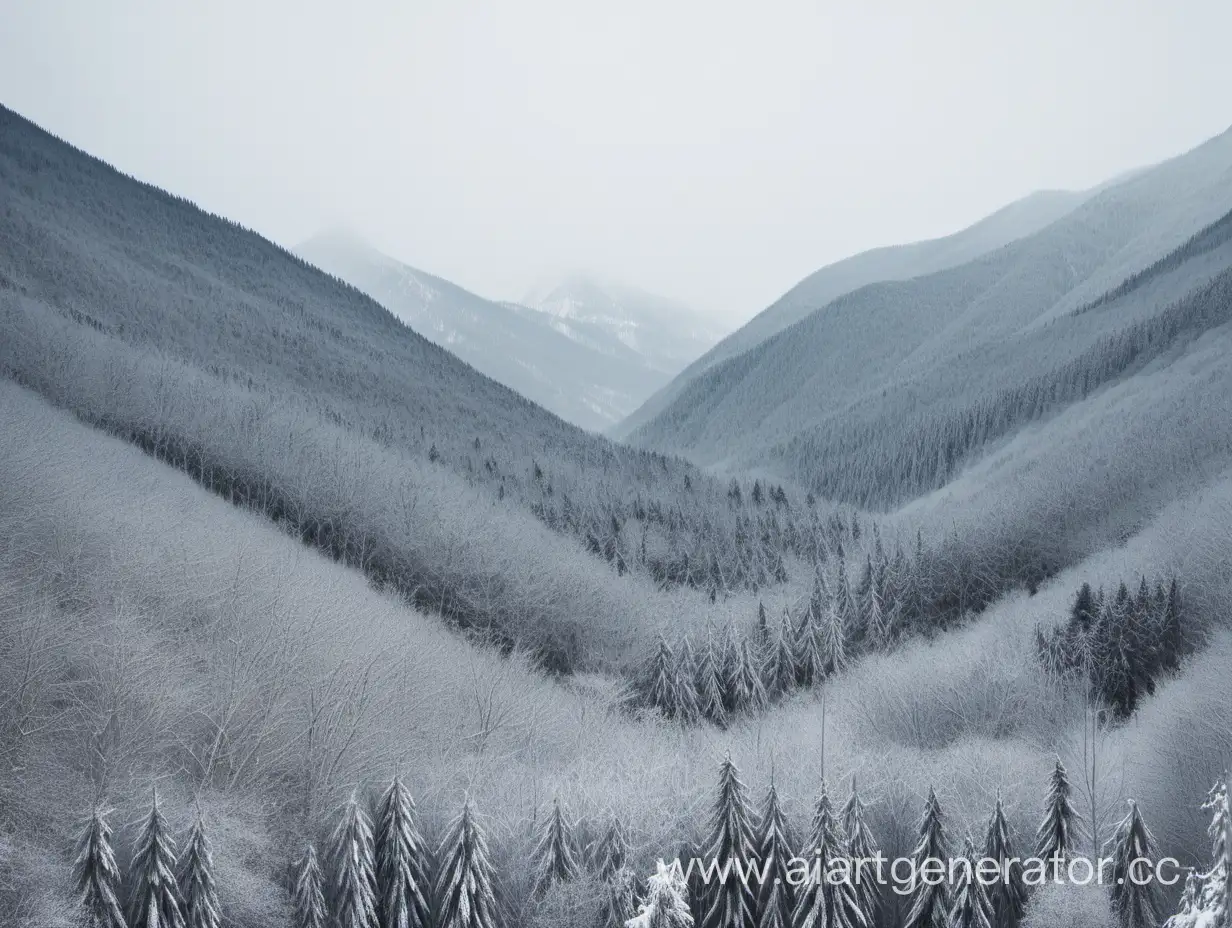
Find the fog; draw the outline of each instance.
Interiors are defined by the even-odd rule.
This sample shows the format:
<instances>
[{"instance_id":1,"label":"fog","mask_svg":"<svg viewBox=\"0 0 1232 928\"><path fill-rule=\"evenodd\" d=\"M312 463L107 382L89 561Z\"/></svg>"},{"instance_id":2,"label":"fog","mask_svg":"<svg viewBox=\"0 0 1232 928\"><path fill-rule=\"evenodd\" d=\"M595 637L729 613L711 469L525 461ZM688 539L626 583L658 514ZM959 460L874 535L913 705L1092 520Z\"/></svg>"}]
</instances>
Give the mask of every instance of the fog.
<instances>
[{"instance_id":1,"label":"fog","mask_svg":"<svg viewBox=\"0 0 1232 928\"><path fill-rule=\"evenodd\" d=\"M752 316L804 275L831 261L869 247L949 233L1033 189L1087 187L1128 169L1180 152L1228 128L1226 38L1232 31L1232 5L1220 0L1173 5L1124 2L986 2L768 3L529 0L520 3L374 0L340 3L218 0L211 4L78 0L0 1L0 101L82 148L290 246L326 226L344 224L385 251L491 298L511 298L567 269L584 269L679 298L730 322Z\"/></svg>"}]
</instances>

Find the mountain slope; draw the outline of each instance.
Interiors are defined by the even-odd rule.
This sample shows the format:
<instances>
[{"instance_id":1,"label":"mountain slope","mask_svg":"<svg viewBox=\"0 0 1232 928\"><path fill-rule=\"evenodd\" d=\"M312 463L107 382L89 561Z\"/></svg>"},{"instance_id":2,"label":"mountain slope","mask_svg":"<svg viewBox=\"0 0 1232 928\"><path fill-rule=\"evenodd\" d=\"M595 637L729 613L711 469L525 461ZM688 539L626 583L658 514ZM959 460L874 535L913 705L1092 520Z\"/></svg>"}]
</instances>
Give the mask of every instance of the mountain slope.
<instances>
[{"instance_id":1,"label":"mountain slope","mask_svg":"<svg viewBox=\"0 0 1232 928\"><path fill-rule=\"evenodd\" d=\"M1120 284L1232 209L1232 131L1188 153L1105 189L1044 230L959 267L908 281L875 283L839 298L774 337L696 377L665 410L634 433L633 440L646 447L684 452L700 461L728 466L765 466L837 498L879 506L891 504L937 479L938 445L949 441L932 431L991 392L1007 390L1054 369L1204 284L1228 266L1224 244L1186 258L1183 265L1119 299L1116 309L1075 316L1071 312ZM903 454L930 454L905 484L883 485L881 466L909 437L930 449L921 453L909 441ZM941 478L956 464L946 452Z\"/></svg>"},{"instance_id":2,"label":"mountain slope","mask_svg":"<svg viewBox=\"0 0 1232 928\"><path fill-rule=\"evenodd\" d=\"M666 409L691 381L713 366L738 355L789 327L838 297L875 282L905 280L957 266L1041 230L1077 207L1095 192L1041 191L1008 205L970 227L940 239L874 249L829 265L809 276L735 332L726 337L678 375L672 382L611 432L624 438Z\"/></svg>"},{"instance_id":3,"label":"mountain slope","mask_svg":"<svg viewBox=\"0 0 1232 928\"><path fill-rule=\"evenodd\" d=\"M392 259L351 235L330 231L311 238L296 248L298 256L363 291L424 337L451 351L481 372L516 391L572 423L591 430L603 430L621 419L667 379L668 375L619 342L604 344L562 331L549 316L510 305L488 301L456 285Z\"/></svg>"}]
</instances>

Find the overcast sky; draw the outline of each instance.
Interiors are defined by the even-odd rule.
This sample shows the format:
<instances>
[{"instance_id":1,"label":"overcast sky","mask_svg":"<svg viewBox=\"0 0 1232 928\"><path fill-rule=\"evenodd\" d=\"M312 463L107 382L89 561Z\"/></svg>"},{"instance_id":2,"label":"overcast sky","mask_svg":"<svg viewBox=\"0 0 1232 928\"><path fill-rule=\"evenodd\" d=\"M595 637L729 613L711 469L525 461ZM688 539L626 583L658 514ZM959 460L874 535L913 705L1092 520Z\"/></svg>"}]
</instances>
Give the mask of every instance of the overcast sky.
<instances>
[{"instance_id":1,"label":"overcast sky","mask_svg":"<svg viewBox=\"0 0 1232 928\"><path fill-rule=\"evenodd\" d=\"M950 233L1033 189L1082 187L1189 148L1232 124L1228 51L1232 6L1227 0L903 0L899 2L795 0L491 0L218 0L195 4L156 0L0 0L0 101L132 174L292 246L327 224L344 224L400 259L493 298L510 298L563 269L583 268L673 296L726 318L749 317L817 267L869 247Z\"/></svg>"}]
</instances>

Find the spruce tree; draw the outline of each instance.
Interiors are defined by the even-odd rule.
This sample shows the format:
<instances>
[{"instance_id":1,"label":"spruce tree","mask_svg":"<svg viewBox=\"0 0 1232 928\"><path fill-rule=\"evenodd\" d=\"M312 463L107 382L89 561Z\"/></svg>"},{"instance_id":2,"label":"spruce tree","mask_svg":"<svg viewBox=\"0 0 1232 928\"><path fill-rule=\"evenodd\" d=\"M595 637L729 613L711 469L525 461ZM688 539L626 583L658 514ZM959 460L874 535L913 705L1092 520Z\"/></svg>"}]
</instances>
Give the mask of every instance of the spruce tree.
<instances>
[{"instance_id":1,"label":"spruce tree","mask_svg":"<svg viewBox=\"0 0 1232 928\"><path fill-rule=\"evenodd\" d=\"M761 713L767 706L768 698L748 642L744 640L739 647L738 668L733 684L734 689L733 700L736 710L753 714Z\"/></svg>"},{"instance_id":2,"label":"spruce tree","mask_svg":"<svg viewBox=\"0 0 1232 928\"><path fill-rule=\"evenodd\" d=\"M96 805L86 822L77 846L77 854L74 867L74 877L78 899L84 914L86 928L127 928L118 897L120 875L111 841L112 830L106 819L109 811Z\"/></svg>"},{"instance_id":3,"label":"spruce tree","mask_svg":"<svg viewBox=\"0 0 1232 928\"><path fill-rule=\"evenodd\" d=\"M620 819L612 815L596 849L594 864L600 879L606 882L611 880L616 872L625 867L629 851L628 841L623 824Z\"/></svg>"},{"instance_id":4,"label":"spruce tree","mask_svg":"<svg viewBox=\"0 0 1232 928\"><path fill-rule=\"evenodd\" d=\"M788 613L784 612L781 626L764 669L765 687L769 697L779 697L790 691L796 683L795 653L793 645L794 635Z\"/></svg>"},{"instance_id":5,"label":"spruce tree","mask_svg":"<svg viewBox=\"0 0 1232 928\"><path fill-rule=\"evenodd\" d=\"M449 828L438 855L441 862L435 893L437 917L435 928L496 928L495 900L492 882L493 876L486 840L476 820L469 798L462 811Z\"/></svg>"},{"instance_id":6,"label":"spruce tree","mask_svg":"<svg viewBox=\"0 0 1232 928\"><path fill-rule=\"evenodd\" d=\"M1110 887L1114 911L1122 928L1158 928L1162 903L1160 887L1139 862L1135 872L1131 872L1131 865L1136 861L1154 861L1156 852L1155 842L1142 817L1136 802L1129 800L1129 812L1118 825L1114 835L1104 849L1103 856L1111 859Z\"/></svg>"},{"instance_id":7,"label":"spruce tree","mask_svg":"<svg viewBox=\"0 0 1232 928\"><path fill-rule=\"evenodd\" d=\"M920 880L911 898L911 905L904 928L949 928L948 917L952 903L948 884L943 880L932 885ZM944 829L943 813L934 791L930 789L919 827L919 840L913 853L915 873L922 873L926 861L940 861L943 867L948 865L949 851Z\"/></svg>"},{"instance_id":8,"label":"spruce tree","mask_svg":"<svg viewBox=\"0 0 1232 928\"><path fill-rule=\"evenodd\" d=\"M680 867L673 865L669 866L659 859L656 872L647 881L646 901L640 907L639 914L626 923L627 928L692 928L694 921L689 905L689 891Z\"/></svg>"},{"instance_id":9,"label":"spruce tree","mask_svg":"<svg viewBox=\"0 0 1232 928\"><path fill-rule=\"evenodd\" d=\"M794 889L788 881L787 866L794 854L788 822L782 811L774 783L772 778L762 806L756 832L757 855L763 868L763 879L757 888L756 928L790 928L794 905Z\"/></svg>"},{"instance_id":10,"label":"spruce tree","mask_svg":"<svg viewBox=\"0 0 1232 928\"><path fill-rule=\"evenodd\" d=\"M796 682L802 686L820 685L824 680L827 673L827 660L825 650L824 629L809 621L797 629L795 662L796 670Z\"/></svg>"},{"instance_id":11,"label":"spruce tree","mask_svg":"<svg viewBox=\"0 0 1232 928\"><path fill-rule=\"evenodd\" d=\"M198 808L184 852L180 860L179 884L183 906L185 928L219 928L221 919L214 875L212 851L205 829L201 812Z\"/></svg>"},{"instance_id":12,"label":"spruce tree","mask_svg":"<svg viewBox=\"0 0 1232 928\"><path fill-rule=\"evenodd\" d=\"M373 836L370 821L354 793L345 805L333 837L335 878L334 887L334 908L339 928L377 928L378 924Z\"/></svg>"},{"instance_id":13,"label":"spruce tree","mask_svg":"<svg viewBox=\"0 0 1232 928\"><path fill-rule=\"evenodd\" d=\"M601 928L625 928L626 923L635 917L637 909L637 888L635 875L627 866L621 866L604 880L604 897L602 902L601 919Z\"/></svg>"},{"instance_id":14,"label":"spruce tree","mask_svg":"<svg viewBox=\"0 0 1232 928\"><path fill-rule=\"evenodd\" d=\"M535 895L542 897L554 883L572 881L577 876L578 868L571 829L558 799L553 802L553 811L546 819L536 847L532 854L532 864L536 872Z\"/></svg>"},{"instance_id":15,"label":"spruce tree","mask_svg":"<svg viewBox=\"0 0 1232 928\"><path fill-rule=\"evenodd\" d=\"M297 866L297 874L293 890L293 907L295 915L294 928L327 928L328 918L324 895L323 878L315 848L310 842Z\"/></svg>"},{"instance_id":16,"label":"spruce tree","mask_svg":"<svg viewBox=\"0 0 1232 928\"><path fill-rule=\"evenodd\" d=\"M963 855L968 865L959 870L953 888L953 903L950 913L950 928L993 928L993 906L987 895L985 887L975 872L975 849L969 838L964 845Z\"/></svg>"},{"instance_id":17,"label":"spruce tree","mask_svg":"<svg viewBox=\"0 0 1232 928\"><path fill-rule=\"evenodd\" d=\"M685 723L695 722L699 716L698 696L695 682L697 674L696 662L690 641L687 635L682 638L677 654L674 685L676 697L676 716Z\"/></svg>"},{"instance_id":18,"label":"spruce tree","mask_svg":"<svg viewBox=\"0 0 1232 928\"><path fill-rule=\"evenodd\" d=\"M1008 822L1005 816L1001 799L998 797L988 826L984 849L984 857L1001 862L1001 872L999 878L986 889L993 907L993 928L1016 928L1025 910L1027 895L1022 863L1014 852Z\"/></svg>"},{"instance_id":19,"label":"spruce tree","mask_svg":"<svg viewBox=\"0 0 1232 928\"><path fill-rule=\"evenodd\" d=\"M841 864L836 865L836 861L847 857L840 825L834 815L823 780L815 809L810 836L801 856L809 861L809 879L797 888L797 897L792 922L793 928L867 928L867 924L853 880L830 878L829 874L840 873Z\"/></svg>"},{"instance_id":20,"label":"spruce tree","mask_svg":"<svg viewBox=\"0 0 1232 928\"><path fill-rule=\"evenodd\" d=\"M822 638L822 650L827 674L843 672L847 664L846 647L847 621L837 602L831 599Z\"/></svg>"},{"instance_id":21,"label":"spruce tree","mask_svg":"<svg viewBox=\"0 0 1232 928\"><path fill-rule=\"evenodd\" d=\"M880 900L880 888L875 878L876 871L870 864L878 857L879 847L865 819L863 803L857 791L856 778L852 775L850 795L842 811L842 823L847 839L847 850L854 866L861 867L856 888L862 912L870 925L874 923Z\"/></svg>"},{"instance_id":22,"label":"spruce tree","mask_svg":"<svg viewBox=\"0 0 1232 928\"><path fill-rule=\"evenodd\" d=\"M679 705L677 687L676 662L672 650L665 637L660 632L650 658L643 671L641 687L646 704L661 711L668 718L675 717Z\"/></svg>"},{"instance_id":23,"label":"spruce tree","mask_svg":"<svg viewBox=\"0 0 1232 928\"><path fill-rule=\"evenodd\" d=\"M756 638L759 648L766 649L770 646L771 641L766 610L763 602L759 600L758 609L756 631Z\"/></svg>"},{"instance_id":24,"label":"spruce tree","mask_svg":"<svg viewBox=\"0 0 1232 928\"><path fill-rule=\"evenodd\" d=\"M1202 911L1211 913L1214 925L1227 926L1232 916L1232 814L1229 809L1229 800L1226 780L1220 780L1213 787L1203 808L1211 813L1212 819L1208 831L1212 845L1212 867L1203 877L1203 886L1200 901Z\"/></svg>"},{"instance_id":25,"label":"spruce tree","mask_svg":"<svg viewBox=\"0 0 1232 928\"><path fill-rule=\"evenodd\" d=\"M725 725L727 720L727 712L725 704L724 685L718 655L715 648L712 635L708 635L706 647L702 652L698 663L697 678L697 700L699 714L716 725Z\"/></svg>"},{"instance_id":26,"label":"spruce tree","mask_svg":"<svg viewBox=\"0 0 1232 928\"><path fill-rule=\"evenodd\" d=\"M416 824L415 805L412 796L399 777L395 776L383 795L378 806L375 839L375 860L378 894L378 907L382 928L427 928L430 917L430 888L426 847Z\"/></svg>"},{"instance_id":27,"label":"spruce tree","mask_svg":"<svg viewBox=\"0 0 1232 928\"><path fill-rule=\"evenodd\" d=\"M183 928L182 911L175 877L176 857L174 840L159 808L157 794L155 790L151 809L137 842L130 868L131 885L129 923L136 928Z\"/></svg>"},{"instance_id":28,"label":"spruce tree","mask_svg":"<svg viewBox=\"0 0 1232 928\"><path fill-rule=\"evenodd\" d=\"M729 754L720 767L719 784L714 808L711 834L706 846L706 857L722 866L735 861L747 862L756 857L755 836L745 789ZM732 865L725 881L709 884L704 908L703 928L749 928L753 923L756 901L752 886L740 878Z\"/></svg>"},{"instance_id":29,"label":"spruce tree","mask_svg":"<svg viewBox=\"0 0 1232 928\"><path fill-rule=\"evenodd\" d=\"M1045 804L1045 814L1037 832L1035 855L1047 863L1049 878L1056 879L1081 833L1077 813L1070 797L1072 792L1066 769L1057 756Z\"/></svg>"}]
</instances>

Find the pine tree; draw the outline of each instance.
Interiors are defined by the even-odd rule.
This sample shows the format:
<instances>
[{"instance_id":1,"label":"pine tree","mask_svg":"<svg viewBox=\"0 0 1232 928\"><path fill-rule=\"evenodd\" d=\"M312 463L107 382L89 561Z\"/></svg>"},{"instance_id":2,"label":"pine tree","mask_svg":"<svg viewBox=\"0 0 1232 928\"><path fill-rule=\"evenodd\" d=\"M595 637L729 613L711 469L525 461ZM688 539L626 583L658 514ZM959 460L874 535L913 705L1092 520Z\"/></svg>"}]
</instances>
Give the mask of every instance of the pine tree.
<instances>
[{"instance_id":1,"label":"pine tree","mask_svg":"<svg viewBox=\"0 0 1232 928\"><path fill-rule=\"evenodd\" d=\"M625 928L626 923L635 917L637 909L637 894L636 877L628 867L620 866L604 882L604 897L602 905L601 922L602 928Z\"/></svg>"},{"instance_id":2,"label":"pine tree","mask_svg":"<svg viewBox=\"0 0 1232 928\"><path fill-rule=\"evenodd\" d=\"M1213 787L1203 808L1213 816L1208 831L1212 844L1212 867L1203 877L1203 889L1200 899L1202 911L1211 913L1214 925L1227 926L1232 912L1232 814L1229 809L1229 800L1226 780L1220 780Z\"/></svg>"},{"instance_id":3,"label":"pine tree","mask_svg":"<svg viewBox=\"0 0 1232 928\"><path fill-rule=\"evenodd\" d=\"M688 889L681 868L675 865L669 866L659 859L656 873L647 880L646 900L640 908L639 914L626 923L627 928L692 928L694 921L690 912Z\"/></svg>"},{"instance_id":4,"label":"pine tree","mask_svg":"<svg viewBox=\"0 0 1232 928\"><path fill-rule=\"evenodd\" d=\"M674 689L676 694L676 715L682 722L691 723L696 721L700 714L695 680L697 673L696 662L690 641L687 634L682 640L678 650L675 671Z\"/></svg>"},{"instance_id":5,"label":"pine tree","mask_svg":"<svg viewBox=\"0 0 1232 928\"><path fill-rule=\"evenodd\" d=\"M622 822L614 814L610 819L597 848L594 862L600 879L606 882L611 881L615 873L625 867L629 850L628 840Z\"/></svg>"},{"instance_id":6,"label":"pine tree","mask_svg":"<svg viewBox=\"0 0 1232 928\"><path fill-rule=\"evenodd\" d=\"M911 905L904 928L949 928L948 916L952 903L948 885L944 880L933 885L920 881L912 896ZM944 832L943 813L934 791L930 789L919 827L919 841L913 853L916 874L922 872L926 861L935 860L946 866L949 857L948 844Z\"/></svg>"},{"instance_id":7,"label":"pine tree","mask_svg":"<svg viewBox=\"0 0 1232 928\"><path fill-rule=\"evenodd\" d=\"M174 873L176 863L175 844L168 826L159 809L157 793L155 791L151 810L145 821L134 852L130 872L131 882L129 924L137 928L183 928L182 911Z\"/></svg>"},{"instance_id":8,"label":"pine tree","mask_svg":"<svg viewBox=\"0 0 1232 928\"><path fill-rule=\"evenodd\" d=\"M333 836L335 876L334 905L339 928L374 928L378 925L373 837L370 820L353 793L346 804Z\"/></svg>"},{"instance_id":9,"label":"pine tree","mask_svg":"<svg viewBox=\"0 0 1232 928\"><path fill-rule=\"evenodd\" d=\"M106 819L109 811L97 805L90 814L78 843L74 872L77 895L85 917L86 928L127 928L118 899L118 888L120 884L120 875L111 841L112 830Z\"/></svg>"},{"instance_id":10,"label":"pine tree","mask_svg":"<svg viewBox=\"0 0 1232 928\"><path fill-rule=\"evenodd\" d=\"M800 686L810 686L819 685L824 681L827 671L824 629L809 621L802 624L796 635L796 651L795 655L796 681Z\"/></svg>"},{"instance_id":11,"label":"pine tree","mask_svg":"<svg viewBox=\"0 0 1232 928\"><path fill-rule=\"evenodd\" d=\"M878 857L879 847L864 817L864 805L857 791L855 775L851 781L851 792L842 812L842 823L847 839L847 850L853 862L853 866L861 867L856 888L861 910L870 926L874 923L880 902L880 889L875 878L876 871L869 866L863 866L861 862L872 862Z\"/></svg>"},{"instance_id":12,"label":"pine tree","mask_svg":"<svg viewBox=\"0 0 1232 928\"><path fill-rule=\"evenodd\" d=\"M727 711L725 706L724 685L718 656L716 652L712 635L708 635L706 648L702 651L697 670L697 700L699 714L716 725L725 725L727 720Z\"/></svg>"},{"instance_id":13,"label":"pine tree","mask_svg":"<svg viewBox=\"0 0 1232 928\"><path fill-rule=\"evenodd\" d=\"M578 871L572 831L558 800L554 800L552 812L546 820L537 845L531 856L537 874L534 893L541 897L556 882L571 882L577 875Z\"/></svg>"},{"instance_id":14,"label":"pine tree","mask_svg":"<svg viewBox=\"0 0 1232 928\"><path fill-rule=\"evenodd\" d=\"M658 709L668 718L675 717L679 704L677 688L676 663L672 650L665 637L660 632L650 659L643 671L641 688L647 705Z\"/></svg>"},{"instance_id":15,"label":"pine tree","mask_svg":"<svg viewBox=\"0 0 1232 928\"><path fill-rule=\"evenodd\" d=\"M963 853L967 866L959 869L953 888L953 903L950 913L950 928L993 928L993 908L983 884L974 872L975 849L969 838L965 843Z\"/></svg>"},{"instance_id":16,"label":"pine tree","mask_svg":"<svg viewBox=\"0 0 1232 928\"><path fill-rule=\"evenodd\" d=\"M882 583L875 571L870 586L865 610L864 639L866 646L872 649L882 649L888 641L888 630L886 614L883 600Z\"/></svg>"},{"instance_id":17,"label":"pine tree","mask_svg":"<svg viewBox=\"0 0 1232 928\"><path fill-rule=\"evenodd\" d=\"M1191 869L1187 874L1186 881L1181 898L1179 901L1177 914L1169 918L1164 924L1164 928L1195 928L1201 913L1200 907L1201 883L1195 871ZM1207 923L1212 926L1218 926L1222 922L1211 920Z\"/></svg>"},{"instance_id":18,"label":"pine tree","mask_svg":"<svg viewBox=\"0 0 1232 928\"><path fill-rule=\"evenodd\" d=\"M323 885L323 878L315 848L310 842L297 866L298 872L293 891L293 906L295 914L294 928L326 928L328 921Z\"/></svg>"},{"instance_id":19,"label":"pine tree","mask_svg":"<svg viewBox=\"0 0 1232 928\"><path fill-rule=\"evenodd\" d=\"M993 906L994 928L1015 928L1022 917L1026 905L1027 895L1022 863L1014 852L1009 827L999 796L988 825L984 851L985 857L1001 862L1001 874L996 882L988 887L989 899Z\"/></svg>"},{"instance_id":20,"label":"pine tree","mask_svg":"<svg viewBox=\"0 0 1232 928\"><path fill-rule=\"evenodd\" d=\"M756 714L764 710L769 701L757 667L752 656L748 641L743 641L740 646L736 673L733 683L733 703L736 711L746 712Z\"/></svg>"},{"instance_id":21,"label":"pine tree","mask_svg":"<svg viewBox=\"0 0 1232 928\"><path fill-rule=\"evenodd\" d=\"M794 687L796 680L795 653L793 645L794 637L789 615L785 611L780 630L764 669L765 685L769 697L778 697L784 695Z\"/></svg>"},{"instance_id":22,"label":"pine tree","mask_svg":"<svg viewBox=\"0 0 1232 928\"><path fill-rule=\"evenodd\" d=\"M1131 873L1131 865L1136 861L1154 861L1156 850L1154 838L1147 828L1136 803L1129 799L1129 812L1119 824L1113 837L1105 848L1104 856L1111 859L1112 867L1110 885L1113 907L1122 928L1158 928L1162 902L1160 888L1140 862L1135 871Z\"/></svg>"},{"instance_id":23,"label":"pine tree","mask_svg":"<svg viewBox=\"0 0 1232 928\"><path fill-rule=\"evenodd\" d=\"M383 795L378 806L375 841L375 859L378 893L378 903L382 928L427 928L430 917L430 890L426 848L415 821L415 806L412 796L399 777L395 776Z\"/></svg>"},{"instance_id":24,"label":"pine tree","mask_svg":"<svg viewBox=\"0 0 1232 928\"><path fill-rule=\"evenodd\" d=\"M1066 769L1058 756L1050 781L1049 791L1045 803L1045 817L1038 828L1035 855L1048 863L1049 879L1056 879L1081 833L1076 810L1070 799L1071 789Z\"/></svg>"},{"instance_id":25,"label":"pine tree","mask_svg":"<svg viewBox=\"0 0 1232 928\"><path fill-rule=\"evenodd\" d=\"M713 810L714 819L706 853L707 858L725 864L732 861L749 861L756 856L755 838L745 788L729 755L721 765L717 798ZM733 866L726 881L710 884L702 921L703 928L748 928L753 922L756 903L752 886L738 877Z\"/></svg>"},{"instance_id":26,"label":"pine tree","mask_svg":"<svg viewBox=\"0 0 1232 928\"><path fill-rule=\"evenodd\" d=\"M832 600L828 613L822 639L822 650L827 674L840 673L846 668L846 632L847 624L843 612L836 601Z\"/></svg>"},{"instance_id":27,"label":"pine tree","mask_svg":"<svg viewBox=\"0 0 1232 928\"><path fill-rule=\"evenodd\" d=\"M469 799L446 834L438 856L442 863L438 874L435 895L437 910L436 928L496 928L495 901L492 884L493 875L486 840L475 818Z\"/></svg>"},{"instance_id":28,"label":"pine tree","mask_svg":"<svg viewBox=\"0 0 1232 928\"><path fill-rule=\"evenodd\" d=\"M183 905L185 928L219 928L221 919L214 875L212 851L205 830L201 811L198 809L184 852L180 860L179 884Z\"/></svg>"},{"instance_id":29,"label":"pine tree","mask_svg":"<svg viewBox=\"0 0 1232 928\"><path fill-rule=\"evenodd\" d=\"M759 600L756 630L756 637L759 648L764 649L768 648L770 644L770 635L766 610L763 602Z\"/></svg>"},{"instance_id":30,"label":"pine tree","mask_svg":"<svg viewBox=\"0 0 1232 928\"><path fill-rule=\"evenodd\" d=\"M757 888L756 928L790 928L794 905L794 889L788 881L787 865L793 856L793 843L787 821L781 809L776 789L772 779L762 806L756 832L757 855L764 869L764 879Z\"/></svg>"},{"instance_id":31,"label":"pine tree","mask_svg":"<svg viewBox=\"0 0 1232 928\"><path fill-rule=\"evenodd\" d=\"M852 880L827 878L843 865L835 863L846 856L841 828L835 817L823 781L815 809L810 837L801 856L809 860L810 878L799 887L792 922L793 928L867 928L867 922Z\"/></svg>"}]
</instances>

